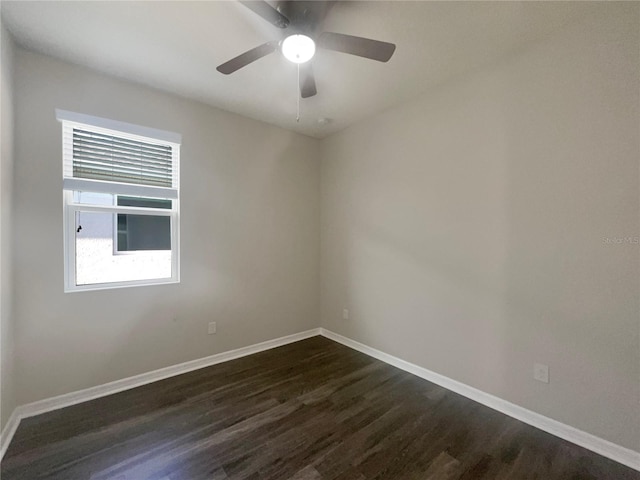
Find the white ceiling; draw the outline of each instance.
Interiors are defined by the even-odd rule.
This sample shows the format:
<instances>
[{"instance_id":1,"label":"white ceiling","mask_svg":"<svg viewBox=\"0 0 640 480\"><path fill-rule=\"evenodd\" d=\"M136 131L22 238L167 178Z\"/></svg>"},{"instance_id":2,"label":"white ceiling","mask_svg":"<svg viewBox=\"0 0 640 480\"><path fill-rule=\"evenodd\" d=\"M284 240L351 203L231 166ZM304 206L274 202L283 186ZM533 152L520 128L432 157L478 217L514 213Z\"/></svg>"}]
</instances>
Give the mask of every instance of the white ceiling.
<instances>
[{"instance_id":1,"label":"white ceiling","mask_svg":"<svg viewBox=\"0 0 640 480\"><path fill-rule=\"evenodd\" d=\"M296 67L277 52L227 76L216 71L216 66L245 51L269 40L281 38L283 31L269 24L236 1L1 1L3 21L21 46L65 60L201 101L214 106L318 138L325 137L365 117L405 101L455 76L498 60L584 16L606 8L606 3L574 2L503 2L349 1L337 2L325 20L324 30L362 36L396 43L396 52L387 64L335 52L319 50L314 60L318 95L301 101L301 120L295 121L297 90ZM320 118L331 119L325 126L318 122Z\"/></svg>"}]
</instances>

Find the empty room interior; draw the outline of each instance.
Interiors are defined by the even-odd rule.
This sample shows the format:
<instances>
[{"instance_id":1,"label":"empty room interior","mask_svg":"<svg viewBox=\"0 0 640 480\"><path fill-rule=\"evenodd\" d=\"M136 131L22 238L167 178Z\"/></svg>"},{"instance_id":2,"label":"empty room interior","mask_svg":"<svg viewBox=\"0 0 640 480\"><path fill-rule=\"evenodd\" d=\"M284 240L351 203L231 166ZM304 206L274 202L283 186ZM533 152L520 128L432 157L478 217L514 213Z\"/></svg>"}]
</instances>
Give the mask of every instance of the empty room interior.
<instances>
[{"instance_id":1,"label":"empty room interior","mask_svg":"<svg viewBox=\"0 0 640 480\"><path fill-rule=\"evenodd\" d=\"M338 1L1 1L0 315L0 479L5 480L464 480L477 479L640 480L640 2Z\"/></svg>"}]
</instances>

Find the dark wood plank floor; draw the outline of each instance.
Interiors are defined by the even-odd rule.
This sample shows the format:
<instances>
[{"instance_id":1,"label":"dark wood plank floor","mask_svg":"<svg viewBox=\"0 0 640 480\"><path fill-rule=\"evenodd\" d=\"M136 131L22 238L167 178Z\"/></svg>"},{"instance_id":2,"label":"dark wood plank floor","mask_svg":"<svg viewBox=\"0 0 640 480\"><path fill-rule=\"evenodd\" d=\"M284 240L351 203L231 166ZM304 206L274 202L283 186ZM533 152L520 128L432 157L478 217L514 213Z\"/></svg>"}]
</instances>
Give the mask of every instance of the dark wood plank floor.
<instances>
[{"instance_id":1,"label":"dark wood plank floor","mask_svg":"<svg viewBox=\"0 0 640 480\"><path fill-rule=\"evenodd\" d=\"M1 466L1 480L29 479L102 480L233 480L237 479L350 480L386 479L413 480L525 479L562 480L595 479L640 480L640 473L545 433L414 376L321 337L313 338L22 421Z\"/></svg>"}]
</instances>

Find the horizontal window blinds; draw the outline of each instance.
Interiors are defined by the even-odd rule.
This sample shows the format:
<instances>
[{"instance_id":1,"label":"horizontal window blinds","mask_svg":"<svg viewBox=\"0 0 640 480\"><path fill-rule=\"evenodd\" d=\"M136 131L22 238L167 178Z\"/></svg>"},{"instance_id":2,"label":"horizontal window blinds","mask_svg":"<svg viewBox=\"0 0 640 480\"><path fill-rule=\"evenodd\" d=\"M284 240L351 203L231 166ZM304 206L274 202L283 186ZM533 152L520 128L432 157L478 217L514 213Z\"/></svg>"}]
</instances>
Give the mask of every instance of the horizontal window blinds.
<instances>
[{"instance_id":1,"label":"horizontal window blinds","mask_svg":"<svg viewBox=\"0 0 640 480\"><path fill-rule=\"evenodd\" d=\"M56 117L62 123L63 137L63 190L95 192L170 199L177 199L179 195L179 167L181 135L172 132L56 109Z\"/></svg>"},{"instance_id":2,"label":"horizontal window blinds","mask_svg":"<svg viewBox=\"0 0 640 480\"><path fill-rule=\"evenodd\" d=\"M120 136L97 132L75 126L69 125L65 137L65 149L71 149L71 165L67 165L66 176L88 179L169 188L176 186L174 167L173 145L169 144L152 143Z\"/></svg>"}]
</instances>

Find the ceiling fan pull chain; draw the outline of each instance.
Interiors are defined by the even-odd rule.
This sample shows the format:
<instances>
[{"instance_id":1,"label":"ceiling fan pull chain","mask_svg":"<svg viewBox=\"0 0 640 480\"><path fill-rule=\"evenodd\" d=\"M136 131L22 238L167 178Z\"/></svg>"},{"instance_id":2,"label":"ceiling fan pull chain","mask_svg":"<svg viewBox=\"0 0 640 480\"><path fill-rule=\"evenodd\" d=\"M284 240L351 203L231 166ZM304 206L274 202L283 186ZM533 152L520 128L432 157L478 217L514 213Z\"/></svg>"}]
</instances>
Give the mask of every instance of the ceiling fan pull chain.
<instances>
[{"instance_id":1,"label":"ceiling fan pull chain","mask_svg":"<svg viewBox=\"0 0 640 480\"><path fill-rule=\"evenodd\" d=\"M300 117L300 98L301 94L300 87L300 65L298 62L297 67L297 87L296 91L297 95L297 111L296 122L299 123Z\"/></svg>"}]
</instances>

